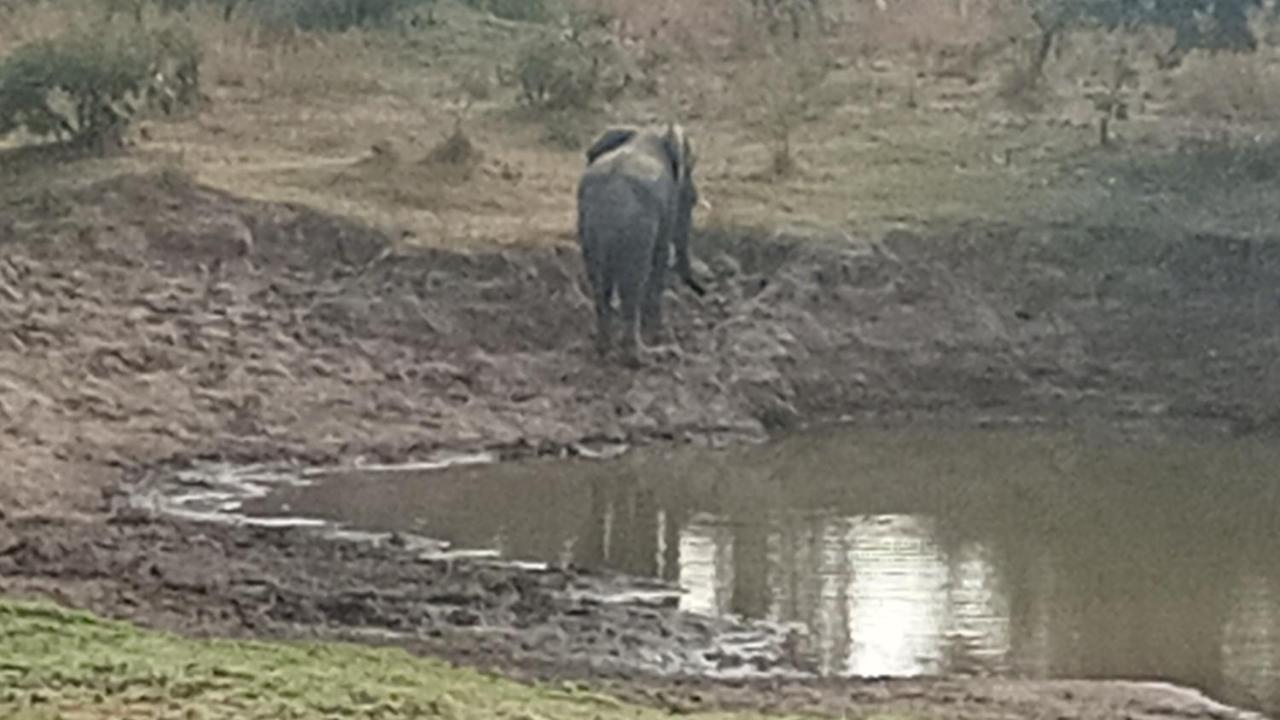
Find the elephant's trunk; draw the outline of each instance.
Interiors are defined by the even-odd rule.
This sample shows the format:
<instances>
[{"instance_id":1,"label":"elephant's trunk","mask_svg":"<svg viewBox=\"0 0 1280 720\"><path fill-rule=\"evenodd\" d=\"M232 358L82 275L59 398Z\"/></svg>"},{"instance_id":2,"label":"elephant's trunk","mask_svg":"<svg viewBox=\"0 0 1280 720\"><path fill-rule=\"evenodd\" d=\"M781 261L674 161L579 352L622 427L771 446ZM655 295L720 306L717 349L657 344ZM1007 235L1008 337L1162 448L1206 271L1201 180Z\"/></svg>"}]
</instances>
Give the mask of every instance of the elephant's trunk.
<instances>
[{"instance_id":1,"label":"elephant's trunk","mask_svg":"<svg viewBox=\"0 0 1280 720\"><path fill-rule=\"evenodd\" d=\"M693 292L699 296L703 296L707 293L704 287L694 275L692 269L688 251L687 244L681 244L677 247L676 256L676 269L678 274L685 283Z\"/></svg>"}]
</instances>

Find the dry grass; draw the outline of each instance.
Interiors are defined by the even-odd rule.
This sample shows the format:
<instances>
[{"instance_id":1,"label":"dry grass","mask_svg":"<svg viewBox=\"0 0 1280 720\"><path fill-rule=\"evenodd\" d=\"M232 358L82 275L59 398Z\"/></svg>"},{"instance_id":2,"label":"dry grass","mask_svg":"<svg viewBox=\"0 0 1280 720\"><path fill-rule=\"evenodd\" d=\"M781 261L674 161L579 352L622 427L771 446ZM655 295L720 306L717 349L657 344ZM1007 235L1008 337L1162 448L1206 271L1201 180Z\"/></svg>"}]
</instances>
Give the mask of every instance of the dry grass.
<instances>
[{"instance_id":1,"label":"dry grass","mask_svg":"<svg viewBox=\"0 0 1280 720\"><path fill-rule=\"evenodd\" d=\"M858 3L850 6L848 22L851 37L865 47L869 45L875 53L897 54L908 51L918 54L922 64L945 62L949 56L969 51L993 40L997 41L1026 30L1026 22L1019 4L999 0L915 0L911 2L889 3L887 10L879 10L874 3Z\"/></svg>"},{"instance_id":2,"label":"dry grass","mask_svg":"<svg viewBox=\"0 0 1280 720\"><path fill-rule=\"evenodd\" d=\"M266 95L284 94L300 100L339 96L354 98L385 93L392 85L383 78L381 51L371 45L370 32L356 31L322 37L311 35L282 33L246 20L220 21L210 9L198 8L193 11L193 24L207 53L206 74L215 87L252 89Z\"/></svg>"},{"instance_id":3,"label":"dry grass","mask_svg":"<svg viewBox=\"0 0 1280 720\"><path fill-rule=\"evenodd\" d=\"M1253 55L1218 54L1210 55L1198 53L1187 59L1181 75L1176 82L1179 98L1178 108L1181 113L1208 118L1242 121L1274 120L1280 117L1280 57L1269 47Z\"/></svg>"},{"instance_id":4,"label":"dry grass","mask_svg":"<svg viewBox=\"0 0 1280 720\"><path fill-rule=\"evenodd\" d=\"M705 0L695 3L678 0L652 0L646 3L633 0L579 0L582 5L601 11L617 19L621 36L632 42L652 42L691 52L701 57L708 48L721 47L739 30L738 20L747 6L746 0Z\"/></svg>"},{"instance_id":5,"label":"dry grass","mask_svg":"<svg viewBox=\"0 0 1280 720\"><path fill-rule=\"evenodd\" d=\"M6 55L18 47L29 42L55 35L67 27L90 21L94 14L88 3L69 1L55 5L27 3L13 4L6 12L0 13L0 56Z\"/></svg>"},{"instance_id":6,"label":"dry grass","mask_svg":"<svg viewBox=\"0 0 1280 720\"><path fill-rule=\"evenodd\" d=\"M1051 77L1056 102L1043 113L1011 117L998 96L1000 73L1018 59L1016 53L991 52L1017 24L1000 0L968 0L962 16L957 0L900 0L881 12L871 3L827 1L828 13L838 22L821 43L800 46L833 65L808 92L787 132L788 155L801 171L759 182L775 158L778 138L758 123L769 104L749 95L786 97L791 80L762 66L763 33L742 22L745 0L643 3L638 0L580 0L620 16L628 52L658 52L667 59L652 66L657 94L633 93L618 99L601 118L569 116L552 124L573 135L591 135L607 122L682 120L699 145L701 189L716 209L698 222L838 224L867 234L892 225L942 219L1045 217L1061 220L1097 217L1099 202L1121 213L1141 187L1108 185L1105 175L1115 169L1094 155L1097 140L1083 59L1098 51L1079 38L1050 67L1076 75ZM519 25L496 24L447 0L436 13L439 25L326 35L275 36L246 21L225 22L200 10L191 18L205 47L204 89L212 101L199 116L144 121L146 136L126 158L58 166L29 162L21 172L51 183L169 163L203 182L262 199L301 202L361 217L393 233L436 244L569 242L572 236L574 185L582 163L580 146L549 144L545 122L515 111L514 89L493 82L526 31ZM1233 109L1233 117L1268 118L1276 98L1270 60L1195 57L1173 85L1149 82L1153 108L1173 107L1176 116L1146 117L1118 129L1124 146L1174 147L1202 101ZM90 17L76 0L19 10L13 23L0 23L0 51ZM449 137L459 126L477 154L460 163L425 162ZM947 57L972 64L967 73L938 72ZM1208 102L1196 86L1228 98Z\"/></svg>"}]
</instances>

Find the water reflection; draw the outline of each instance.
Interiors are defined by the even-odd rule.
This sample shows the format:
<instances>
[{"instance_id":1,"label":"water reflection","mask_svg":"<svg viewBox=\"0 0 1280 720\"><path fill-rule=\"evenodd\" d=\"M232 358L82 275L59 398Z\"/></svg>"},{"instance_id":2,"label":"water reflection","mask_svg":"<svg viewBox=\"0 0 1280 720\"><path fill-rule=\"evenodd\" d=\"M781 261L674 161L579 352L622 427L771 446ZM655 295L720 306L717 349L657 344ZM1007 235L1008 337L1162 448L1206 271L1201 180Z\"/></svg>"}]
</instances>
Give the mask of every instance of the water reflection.
<instances>
[{"instance_id":1,"label":"water reflection","mask_svg":"<svg viewBox=\"0 0 1280 720\"><path fill-rule=\"evenodd\" d=\"M732 558L734 554L733 537L728 528L720 525L694 522L679 533L679 561L677 579L687 591L681 602L681 608L693 612L712 615L729 613L733 578Z\"/></svg>"},{"instance_id":2,"label":"water reflection","mask_svg":"<svg viewBox=\"0 0 1280 720\"><path fill-rule=\"evenodd\" d=\"M951 557L935 544L930 518L898 514L821 518L807 514L781 513L764 522L731 521L705 514L681 531L679 580L687 590L681 609L705 613L730 613L806 624L817 640L817 659L823 673L868 676L906 676L952 671L985 672L996 668L1008 650L1008 615L1004 593L998 586L986 547L968 542Z\"/></svg>"},{"instance_id":3,"label":"water reflection","mask_svg":"<svg viewBox=\"0 0 1280 720\"><path fill-rule=\"evenodd\" d=\"M830 674L907 676L948 672L1168 679L1202 689L1224 700L1273 711L1280 708L1280 526L1268 501L1277 496L1280 450L1259 445L1108 445L1048 435L887 434L813 437L736 454L687 451L630 457L618 462L539 463L365 479L337 476L308 489L287 489L258 508L268 512L285 503L302 514L336 517L375 530L408 527L467 546L496 546L506 554L664 578L684 587L683 609L708 614L730 613L801 623L811 630L816 666Z\"/></svg>"},{"instance_id":4,"label":"water reflection","mask_svg":"<svg viewBox=\"0 0 1280 720\"><path fill-rule=\"evenodd\" d=\"M1280 707L1280 690L1275 679L1280 676L1280 597L1277 593L1277 581L1274 576L1268 577L1257 574L1248 574L1243 577L1224 629L1224 645L1223 670L1226 684L1234 695L1248 699L1257 706L1271 708Z\"/></svg>"}]
</instances>

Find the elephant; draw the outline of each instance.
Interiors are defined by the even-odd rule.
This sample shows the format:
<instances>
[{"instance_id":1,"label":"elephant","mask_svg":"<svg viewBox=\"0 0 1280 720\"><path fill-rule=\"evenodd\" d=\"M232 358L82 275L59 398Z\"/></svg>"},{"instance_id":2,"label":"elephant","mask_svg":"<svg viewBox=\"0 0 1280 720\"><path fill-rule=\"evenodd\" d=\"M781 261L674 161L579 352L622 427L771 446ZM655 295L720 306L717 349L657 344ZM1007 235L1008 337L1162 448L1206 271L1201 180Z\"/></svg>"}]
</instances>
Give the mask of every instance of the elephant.
<instances>
[{"instance_id":1,"label":"elephant","mask_svg":"<svg viewBox=\"0 0 1280 720\"><path fill-rule=\"evenodd\" d=\"M609 127L586 151L587 162L578 186L578 238L596 315L596 350L603 358L611 351L613 318L612 295L617 292L623 325L621 348L624 362L633 367L641 366L641 332L646 344L659 344L663 335L661 304L673 248L676 271L685 284L700 297L706 293L691 269L688 245L694 207L701 203L693 176L695 158L691 142L679 124L669 123L664 131L621 127Z\"/></svg>"}]
</instances>

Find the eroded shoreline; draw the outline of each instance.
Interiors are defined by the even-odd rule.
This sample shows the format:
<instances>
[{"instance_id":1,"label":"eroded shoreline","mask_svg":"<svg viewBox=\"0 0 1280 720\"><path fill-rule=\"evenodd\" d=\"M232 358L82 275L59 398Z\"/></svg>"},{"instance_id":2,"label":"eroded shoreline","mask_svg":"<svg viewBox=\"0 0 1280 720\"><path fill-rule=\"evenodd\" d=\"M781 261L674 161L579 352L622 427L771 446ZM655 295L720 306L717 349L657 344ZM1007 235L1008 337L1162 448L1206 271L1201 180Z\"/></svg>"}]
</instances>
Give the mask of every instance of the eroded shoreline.
<instances>
[{"instance_id":1,"label":"eroded shoreline","mask_svg":"<svg viewBox=\"0 0 1280 720\"><path fill-rule=\"evenodd\" d=\"M1266 240L1147 236L1136 228L968 227L895 232L871 242L835 232L705 231L693 246L711 290L707 302L672 293L668 317L683 352L633 374L597 364L591 354L576 255L570 247L460 252L424 249L387 253L388 241L370 229L305 210L244 201L203 188L135 176L90 187L53 209L34 203L13 207L1 263L0 412L12 481L0 491L0 592L46 596L112 616L199 634L384 637L433 654L547 676L605 678L665 667L701 672L716 655L716 633L761 632L646 607L583 602L565 588L606 581L562 568L537 572L426 560L396 542L316 541L306 530L193 524L127 511L121 500L129 482L200 459L238 464L283 461L316 465L417 460L439 452L558 453L582 444L753 439L837 418L951 418L959 422L1071 422L1074 417L1147 426L1192 424L1224 433L1271 432L1280 380L1271 360L1280 341L1271 318L1280 271L1280 250ZM974 694L973 714L1035 703L1049 683L941 680L874 685L880 705L917 697L937 718L963 715L942 689ZM726 663L787 672L799 668L780 630ZM1081 717L1109 717L1110 706L1084 692L1074 702ZM855 691L846 710L872 707ZM719 692L693 682L707 703Z\"/></svg>"}]
</instances>

